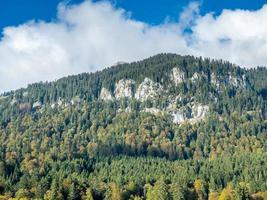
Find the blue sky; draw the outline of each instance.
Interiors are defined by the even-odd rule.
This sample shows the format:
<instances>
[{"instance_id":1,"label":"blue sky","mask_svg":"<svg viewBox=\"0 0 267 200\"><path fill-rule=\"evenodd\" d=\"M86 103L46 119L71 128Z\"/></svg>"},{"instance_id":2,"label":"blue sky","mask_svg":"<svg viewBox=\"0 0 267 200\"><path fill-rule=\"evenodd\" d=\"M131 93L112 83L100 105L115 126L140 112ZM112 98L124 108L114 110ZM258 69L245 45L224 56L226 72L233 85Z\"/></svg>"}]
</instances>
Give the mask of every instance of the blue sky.
<instances>
[{"instance_id":1,"label":"blue sky","mask_svg":"<svg viewBox=\"0 0 267 200\"><path fill-rule=\"evenodd\" d=\"M1 0L0 7L0 29L2 30L4 27L9 26L18 25L32 19L50 21L56 18L57 9L57 5L63 1L59 0ZM165 18L169 17L172 22L178 20L179 13L192 1L186 0L112 0L111 2L118 7L123 8L128 11L132 13L132 18L152 24L159 24L164 22ZM261 8L263 4L267 2L266 0L201 0L201 15L209 12L213 12L219 15L223 9L246 9L253 10ZM82 2L82 0L67 0L71 4L76 4Z\"/></svg>"},{"instance_id":2,"label":"blue sky","mask_svg":"<svg viewBox=\"0 0 267 200\"><path fill-rule=\"evenodd\" d=\"M130 62L143 59L159 53L174 53L184 55L191 55L226 60L245 68L260 66L267 66L267 2L262 0L202 0L198 1L180 0L118 0L102 1L90 0L86 1L78 0L69 0L59 6L60 0L0 0L0 92L7 91L26 86L30 83L42 81L51 81L68 75L86 72L94 72L110 66L119 61Z\"/></svg>"},{"instance_id":3,"label":"blue sky","mask_svg":"<svg viewBox=\"0 0 267 200\"><path fill-rule=\"evenodd\" d=\"M177 20L180 12L192 1L188 0L131 0L117 0L117 6L124 8L127 10L132 12L132 16L137 19L143 21L154 24L162 23L167 15L173 20ZM201 0L201 14L206 14L204 13L212 12L216 13L216 15L220 14L223 9L248 9L253 10L261 8L263 4L267 2L263 0Z\"/></svg>"}]
</instances>

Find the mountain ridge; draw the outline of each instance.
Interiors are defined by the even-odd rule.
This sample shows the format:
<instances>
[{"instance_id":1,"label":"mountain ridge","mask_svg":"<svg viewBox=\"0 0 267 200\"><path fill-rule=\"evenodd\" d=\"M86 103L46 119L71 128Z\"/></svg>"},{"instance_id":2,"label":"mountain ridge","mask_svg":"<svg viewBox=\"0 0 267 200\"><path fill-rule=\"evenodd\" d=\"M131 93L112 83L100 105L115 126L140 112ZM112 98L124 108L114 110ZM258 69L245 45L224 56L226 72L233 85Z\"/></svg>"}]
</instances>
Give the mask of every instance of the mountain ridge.
<instances>
[{"instance_id":1,"label":"mountain ridge","mask_svg":"<svg viewBox=\"0 0 267 200\"><path fill-rule=\"evenodd\" d=\"M161 54L142 61L119 65L99 72L66 77L54 82L30 84L27 88L17 90L0 97L0 199L53 199L138 200L142 199L153 200L180 200L185 199L222 200L225 196L229 199L252 199L263 198L267 193L267 153L266 136L267 130L267 72L266 68L242 69L227 62L170 54Z\"/></svg>"},{"instance_id":2,"label":"mountain ridge","mask_svg":"<svg viewBox=\"0 0 267 200\"><path fill-rule=\"evenodd\" d=\"M41 82L29 84L26 88L21 88L21 89L25 89L31 86L39 84L47 84L49 85L54 83L59 82L65 79L76 77L79 77L83 75L88 75L88 76L92 75L96 75L100 73L109 73L109 72L114 70L116 74L116 72L133 65L138 66L143 65L144 62L145 64L145 65L151 60L157 59L157 57L167 57L165 59L177 57L179 59L183 59L181 58L188 59L198 59L202 62L206 61L211 62L215 61L215 62L220 64L214 69L217 69L219 65L224 65L224 67L227 67L226 71L230 67L232 67L239 70L246 70L242 68L227 61L212 59L207 58L203 59L202 57L186 56L182 56L175 54L158 54L154 56L152 56L143 60L137 61L130 63L119 63L116 65L111 66L95 72L91 72L87 73L86 72L79 74L75 75L71 75L64 77L60 78L57 80L49 82L45 81L46 82ZM1 95L3 95L9 93L11 93L20 90L20 89L15 89L17 90L3 92L5 93ZM129 74L132 73L130 72L127 74L123 76L128 77L130 78ZM155 62L151 64L160 64L156 62ZM160 62L166 62L166 60L162 61Z\"/></svg>"},{"instance_id":3,"label":"mountain ridge","mask_svg":"<svg viewBox=\"0 0 267 200\"><path fill-rule=\"evenodd\" d=\"M131 78L134 71L143 70L144 66L151 64L152 68L155 66L160 65L160 62L168 69L170 68L169 66L165 66L168 64L168 59L171 59L171 62L176 62L180 63L185 62L185 65L187 64L186 62L190 62L190 59L194 59L191 62L195 61L200 62L200 67L196 62L194 68L205 69L204 65L206 61L210 65L210 61L211 62L215 62L216 67L212 66L209 66L211 69L220 70L224 69L224 71L231 69L235 73L243 71L243 72L247 70L241 68L226 61L218 60L202 59L201 57L197 58L190 56L181 56L174 54L159 54L152 57L136 62L121 64L103 69L103 70L92 73L84 73L76 75L72 75L58 79L58 80L50 82L41 82L37 83L29 84L27 88L31 88L37 85L41 84L49 86L49 85L53 85L66 79L75 79L79 80L83 76L97 76L102 73L105 74L101 80L104 86L106 86L105 80L105 76L112 74L118 74L118 70L119 71L123 70L128 71L120 76L120 77L117 76L114 82L118 81L119 77L121 79L126 78ZM141 74L140 80L144 78L150 76L145 76L145 74ZM179 66L183 66L184 70L188 73L186 68L183 64ZM161 61L157 61L158 60L165 57L165 60ZM20 90L20 89L14 91L10 91L13 93ZM155 62L148 63L152 60ZM141 83L139 79L137 83ZM160 82L159 79L155 81ZM143 69L140 69L142 65ZM171 66L172 69L175 66ZM109 85L108 89L111 87ZM25 90L26 88L21 88ZM158 73L160 72L155 72Z\"/></svg>"},{"instance_id":4,"label":"mountain ridge","mask_svg":"<svg viewBox=\"0 0 267 200\"><path fill-rule=\"evenodd\" d=\"M191 56L181 56L173 54L160 54L144 60L128 64L128 63L119 64L95 73L88 73L65 77L57 81L46 83L37 83L29 85L27 88L18 90L11 93L12 99L10 103L13 107L16 103L21 110L41 109L48 102L52 108L65 106L66 107L84 101L90 100L85 92L83 95L83 86L80 93L76 91L76 96L69 97L58 95L51 97L51 93L45 96L48 92L45 87L55 87L55 92L57 95L57 84L63 81L67 82L63 87L69 90L68 79L74 79L78 88L81 80L85 85L87 80L89 82L92 77L97 76L94 86L97 85L96 92L91 92L93 97L91 100L119 100L123 98L131 99L133 98L141 102L154 101L158 99L165 98L165 107L160 107L156 102L154 107L142 106L142 112L159 113L163 114L166 110L173 118L173 122L180 123L187 121L194 123L205 118L210 109L208 105L212 101L218 101L220 90L224 87L235 87L234 90L243 89L247 89L251 86L249 81L246 77L247 70L242 69L228 62L218 61L210 61L209 59L195 58ZM189 106L185 105L179 109L176 108L177 100L183 101L182 93L192 84L205 84L209 88L204 92L210 97L203 102L199 99L192 102L192 97L199 96L196 94L191 95L191 99L188 103ZM232 69L222 75L213 70L213 62L222 64L221 70L225 70ZM140 68L144 68L147 70L152 70L152 76L148 77L141 74L144 79L140 79ZM106 87L105 76L111 75L113 82ZM118 80L118 75L123 68L127 72L121 75L122 79ZM133 77L130 76L128 70L136 72L137 76ZM165 71L159 76L158 70ZM27 90L37 88L34 92ZM153 71L154 67L159 68L157 71ZM151 68L145 68L150 63ZM73 91L77 88L71 86ZM40 91L37 87L41 87ZM209 65L206 68L205 64ZM35 95L37 91L39 94ZM40 93L41 90L43 94Z\"/></svg>"}]
</instances>

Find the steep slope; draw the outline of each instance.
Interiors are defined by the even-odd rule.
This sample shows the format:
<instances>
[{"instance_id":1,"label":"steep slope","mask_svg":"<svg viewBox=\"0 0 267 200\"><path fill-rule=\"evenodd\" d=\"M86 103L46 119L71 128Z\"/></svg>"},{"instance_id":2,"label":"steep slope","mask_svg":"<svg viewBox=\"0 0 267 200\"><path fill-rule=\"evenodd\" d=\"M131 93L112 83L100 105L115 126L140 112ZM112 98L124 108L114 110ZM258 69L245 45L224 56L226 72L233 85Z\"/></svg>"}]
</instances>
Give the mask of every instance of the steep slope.
<instances>
[{"instance_id":1,"label":"steep slope","mask_svg":"<svg viewBox=\"0 0 267 200\"><path fill-rule=\"evenodd\" d=\"M0 98L0 194L26 198L67 199L80 199L91 195L96 199L110 199L114 192L122 196L114 199L133 199L138 196L149 199L147 192L157 190L157 183L165 186L170 199L178 199L172 196L179 192L187 199L207 199L213 192L221 193L223 188L233 191L240 189L240 181L249 184L250 194L267 190L266 180L267 152L266 138L267 126L267 102L266 98L267 72L265 68L246 70L227 62L170 54L160 54L142 61L114 66L95 73L66 77L54 82L32 84L25 88L3 94ZM248 166L252 163L256 166L252 169ZM230 184L235 185L230 189L226 186Z\"/></svg>"}]
</instances>

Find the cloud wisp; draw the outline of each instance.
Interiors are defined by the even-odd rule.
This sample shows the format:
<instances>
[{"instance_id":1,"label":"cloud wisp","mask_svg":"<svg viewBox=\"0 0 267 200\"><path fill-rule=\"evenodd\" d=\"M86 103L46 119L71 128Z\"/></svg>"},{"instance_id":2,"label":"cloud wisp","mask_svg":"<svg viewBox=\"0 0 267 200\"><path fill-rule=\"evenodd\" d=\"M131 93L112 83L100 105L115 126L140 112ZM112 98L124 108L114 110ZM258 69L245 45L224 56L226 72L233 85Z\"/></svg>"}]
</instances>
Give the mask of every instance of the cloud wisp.
<instances>
[{"instance_id":1,"label":"cloud wisp","mask_svg":"<svg viewBox=\"0 0 267 200\"><path fill-rule=\"evenodd\" d=\"M155 54L165 52L170 52L184 55L188 54L228 60L246 67L253 67L259 65L267 65L267 24L263 22L267 17L267 6L263 6L260 10L255 11L237 10L224 10L220 16L215 16L211 13L201 16L199 12L199 3L191 2L181 15L178 23L166 22L160 25L152 25L132 19L129 13L122 9L114 8L111 3L105 1L94 3L90 1L86 1L78 5L70 5L60 4L58 8L58 18L53 22L31 21L16 27L6 27L3 32L3 36L0 41L0 92L23 87L33 82L54 80L63 76L85 72L91 72L102 69L120 61L129 62L142 59Z\"/></svg>"}]
</instances>

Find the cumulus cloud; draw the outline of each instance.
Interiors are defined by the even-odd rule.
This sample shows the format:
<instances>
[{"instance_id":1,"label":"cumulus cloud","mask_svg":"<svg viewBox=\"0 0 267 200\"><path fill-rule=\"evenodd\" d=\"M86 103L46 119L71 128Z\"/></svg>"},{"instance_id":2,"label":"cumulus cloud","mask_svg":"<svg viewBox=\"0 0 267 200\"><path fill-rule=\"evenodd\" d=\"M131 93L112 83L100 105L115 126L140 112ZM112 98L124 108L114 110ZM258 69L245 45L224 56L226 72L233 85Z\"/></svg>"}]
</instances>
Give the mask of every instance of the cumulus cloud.
<instances>
[{"instance_id":1,"label":"cumulus cloud","mask_svg":"<svg viewBox=\"0 0 267 200\"><path fill-rule=\"evenodd\" d=\"M265 55L267 51L267 26L264 22L267 17L267 5L258 11L230 10L224 10L221 15L216 17L211 12L203 16L199 15L199 3L191 2L180 16L180 20L176 23L172 22L165 22L159 25L152 25L132 19L129 13L122 9L115 8L106 1L94 3L90 1L86 1L78 5L70 5L60 4L58 8L58 18L53 22L31 21L16 27L6 27L3 32L3 36L0 41L0 92L18 88L33 82L54 80L63 76L85 72L90 72L102 69L119 61L129 62L142 59L158 53L167 52L198 55L215 58L221 58L248 67L260 65L266 65L267 59Z\"/></svg>"},{"instance_id":2,"label":"cumulus cloud","mask_svg":"<svg viewBox=\"0 0 267 200\"><path fill-rule=\"evenodd\" d=\"M198 18L192 28L192 37L193 45L189 47L197 54L216 58L222 58L231 61L244 67L267 66L267 26L266 22L267 16L267 5L264 5L262 8L256 11L240 10L224 10L220 16L216 17L211 13L205 15Z\"/></svg>"}]
</instances>

